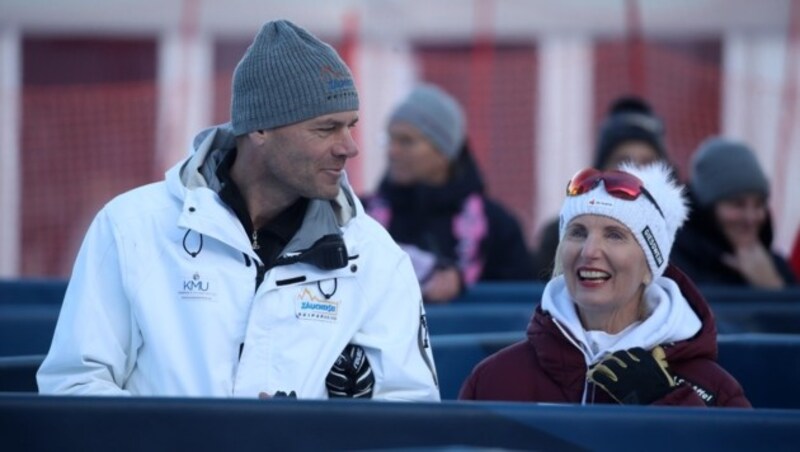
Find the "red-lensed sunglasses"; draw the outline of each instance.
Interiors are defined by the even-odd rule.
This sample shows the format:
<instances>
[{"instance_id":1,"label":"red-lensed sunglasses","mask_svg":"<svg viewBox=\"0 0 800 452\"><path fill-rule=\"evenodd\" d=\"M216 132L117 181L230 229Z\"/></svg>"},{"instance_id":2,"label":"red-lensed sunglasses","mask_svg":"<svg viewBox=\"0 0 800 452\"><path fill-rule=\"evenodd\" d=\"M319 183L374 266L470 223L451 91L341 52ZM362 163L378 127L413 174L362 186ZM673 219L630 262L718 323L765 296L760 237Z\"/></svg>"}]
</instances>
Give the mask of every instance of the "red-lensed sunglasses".
<instances>
[{"instance_id":1,"label":"red-lensed sunglasses","mask_svg":"<svg viewBox=\"0 0 800 452\"><path fill-rule=\"evenodd\" d=\"M658 204L651 194L646 190L641 180L632 174L616 170L611 170L602 172L594 168L587 168L580 171L573 176L568 183L566 191L567 196L577 196L588 192L594 189L601 181L604 182L605 191L612 196L620 199L629 200L634 200L643 194L656 208L664 219L663 212Z\"/></svg>"}]
</instances>

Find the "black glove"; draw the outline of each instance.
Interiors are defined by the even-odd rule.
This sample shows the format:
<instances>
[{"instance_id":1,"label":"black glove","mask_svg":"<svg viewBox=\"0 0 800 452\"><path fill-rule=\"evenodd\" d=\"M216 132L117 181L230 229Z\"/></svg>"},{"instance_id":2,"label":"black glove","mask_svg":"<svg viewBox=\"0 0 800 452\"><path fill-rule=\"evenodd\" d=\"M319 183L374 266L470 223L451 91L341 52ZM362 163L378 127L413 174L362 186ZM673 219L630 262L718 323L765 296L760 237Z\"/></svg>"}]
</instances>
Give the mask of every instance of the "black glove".
<instances>
[{"instance_id":1,"label":"black glove","mask_svg":"<svg viewBox=\"0 0 800 452\"><path fill-rule=\"evenodd\" d=\"M589 370L587 374L587 379L604 390L621 404L637 404L644 405L649 404L659 399L674 389L675 385L673 378L669 373L664 350L658 346L650 353L640 347L618 351L606 357Z\"/></svg>"},{"instance_id":2,"label":"black glove","mask_svg":"<svg viewBox=\"0 0 800 452\"><path fill-rule=\"evenodd\" d=\"M326 378L326 382L329 398L372 398L375 379L365 352L362 347L352 344L348 344L337 359Z\"/></svg>"},{"instance_id":3,"label":"black glove","mask_svg":"<svg viewBox=\"0 0 800 452\"><path fill-rule=\"evenodd\" d=\"M264 392L260 392L258 396L259 399L264 400L270 399L279 398L298 399L295 391L290 391L288 394L284 391L277 391L272 395L267 394L269 393Z\"/></svg>"},{"instance_id":4,"label":"black glove","mask_svg":"<svg viewBox=\"0 0 800 452\"><path fill-rule=\"evenodd\" d=\"M278 391L271 397L276 398L287 398L296 399L297 397L296 392L292 391L287 394L286 392L282 391Z\"/></svg>"}]
</instances>

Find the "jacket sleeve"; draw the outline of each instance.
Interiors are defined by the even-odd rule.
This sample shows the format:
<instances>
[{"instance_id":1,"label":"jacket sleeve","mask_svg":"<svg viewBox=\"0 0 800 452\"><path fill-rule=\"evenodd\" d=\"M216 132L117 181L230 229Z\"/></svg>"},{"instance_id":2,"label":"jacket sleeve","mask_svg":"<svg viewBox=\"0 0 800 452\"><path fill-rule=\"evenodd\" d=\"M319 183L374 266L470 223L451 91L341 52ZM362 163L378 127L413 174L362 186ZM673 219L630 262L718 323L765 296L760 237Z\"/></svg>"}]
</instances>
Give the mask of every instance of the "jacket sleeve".
<instances>
[{"instance_id":1,"label":"jacket sleeve","mask_svg":"<svg viewBox=\"0 0 800 452\"><path fill-rule=\"evenodd\" d=\"M131 352L131 337L132 323L129 304L123 285L120 267L119 253L113 225L108 216L104 209L95 218L79 251L64 299L50 349L36 376L40 394L129 395L122 387L135 359Z\"/></svg>"},{"instance_id":2,"label":"jacket sleeve","mask_svg":"<svg viewBox=\"0 0 800 452\"><path fill-rule=\"evenodd\" d=\"M727 407L752 408L751 402L747 399L743 389L739 382L725 370L720 367L719 368L722 374L720 387L718 390L717 399L714 406Z\"/></svg>"},{"instance_id":3,"label":"jacket sleeve","mask_svg":"<svg viewBox=\"0 0 800 452\"><path fill-rule=\"evenodd\" d=\"M698 390L702 393L706 395L707 402L700 396L695 388L687 382L680 383L678 387L653 404L656 405L711 407L728 407L751 408L752 406L745 396L742 388L736 380L715 364L708 372L711 377L711 381L716 381L716 387L711 389L711 394L703 390Z\"/></svg>"},{"instance_id":4,"label":"jacket sleeve","mask_svg":"<svg viewBox=\"0 0 800 452\"><path fill-rule=\"evenodd\" d=\"M375 376L375 388L372 399L392 401L440 401L440 395L420 289L408 256L403 253L398 253L399 258L394 268L384 275L373 275L374 279L366 284L375 291L365 295L372 298L370 312L366 318L361 329L354 338L354 342L364 347Z\"/></svg>"},{"instance_id":5,"label":"jacket sleeve","mask_svg":"<svg viewBox=\"0 0 800 452\"><path fill-rule=\"evenodd\" d=\"M477 400L477 387L476 389L477 383L476 381L477 377L476 372L474 369L468 376L466 380L463 382L458 395L458 400Z\"/></svg>"},{"instance_id":6,"label":"jacket sleeve","mask_svg":"<svg viewBox=\"0 0 800 452\"><path fill-rule=\"evenodd\" d=\"M688 384L680 384L677 388L667 394L659 400L652 403L653 405L668 406L683 406L706 407L705 403Z\"/></svg>"}]
</instances>

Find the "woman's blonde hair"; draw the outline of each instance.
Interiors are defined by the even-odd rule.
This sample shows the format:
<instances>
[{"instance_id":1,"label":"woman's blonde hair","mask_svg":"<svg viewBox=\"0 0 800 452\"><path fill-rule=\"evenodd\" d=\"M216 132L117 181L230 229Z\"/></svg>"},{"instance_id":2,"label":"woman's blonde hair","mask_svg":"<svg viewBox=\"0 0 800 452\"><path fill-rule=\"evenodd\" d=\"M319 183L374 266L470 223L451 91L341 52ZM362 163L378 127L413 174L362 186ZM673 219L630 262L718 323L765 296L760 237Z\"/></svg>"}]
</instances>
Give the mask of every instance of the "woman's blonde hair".
<instances>
[{"instance_id":1,"label":"woman's blonde hair","mask_svg":"<svg viewBox=\"0 0 800 452\"><path fill-rule=\"evenodd\" d=\"M556 248L554 258L553 270L551 276L551 280L563 274L563 262L561 256L561 251L563 240L560 240Z\"/></svg>"}]
</instances>

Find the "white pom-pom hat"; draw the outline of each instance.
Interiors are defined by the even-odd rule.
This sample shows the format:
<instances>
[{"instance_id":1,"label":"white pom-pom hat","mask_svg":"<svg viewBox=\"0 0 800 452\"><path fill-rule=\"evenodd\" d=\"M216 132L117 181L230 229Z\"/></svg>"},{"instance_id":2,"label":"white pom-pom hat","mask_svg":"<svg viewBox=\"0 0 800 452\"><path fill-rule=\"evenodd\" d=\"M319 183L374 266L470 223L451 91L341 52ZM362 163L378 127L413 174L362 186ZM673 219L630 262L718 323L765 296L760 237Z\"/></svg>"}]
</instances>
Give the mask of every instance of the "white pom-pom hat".
<instances>
[{"instance_id":1,"label":"white pom-pom hat","mask_svg":"<svg viewBox=\"0 0 800 452\"><path fill-rule=\"evenodd\" d=\"M677 231L687 218L688 209L683 187L676 182L669 166L661 161L647 166L638 167L629 163L622 164L618 170L634 175L641 181L644 188L652 197L655 204L644 194L632 200L615 197L607 192L604 180L586 193L566 197L562 206L559 219L559 240L563 240L567 226L575 217L588 214L605 216L616 220L625 225L635 237L644 253L654 281L664 273Z\"/></svg>"}]
</instances>

